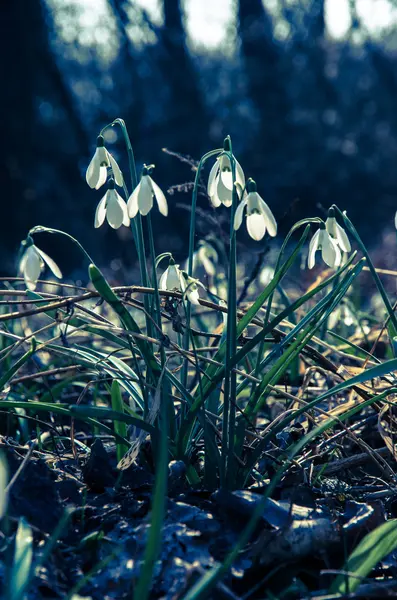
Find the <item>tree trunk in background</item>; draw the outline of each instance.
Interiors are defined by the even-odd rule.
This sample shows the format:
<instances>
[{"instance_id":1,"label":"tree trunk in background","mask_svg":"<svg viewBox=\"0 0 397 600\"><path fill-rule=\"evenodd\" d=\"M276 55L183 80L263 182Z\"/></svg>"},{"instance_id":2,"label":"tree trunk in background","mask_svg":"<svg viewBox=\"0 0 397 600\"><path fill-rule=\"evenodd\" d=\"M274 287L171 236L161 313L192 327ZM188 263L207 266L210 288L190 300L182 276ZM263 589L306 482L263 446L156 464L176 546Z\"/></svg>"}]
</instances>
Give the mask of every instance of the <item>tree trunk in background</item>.
<instances>
[{"instance_id":1,"label":"tree trunk in background","mask_svg":"<svg viewBox=\"0 0 397 600\"><path fill-rule=\"evenodd\" d=\"M128 35L127 30L130 20L126 8L127 4L126 0L107 0L115 17L119 36L120 36L120 49L116 65L112 69L115 79L119 82L117 90L130 100L127 114L123 116L126 122L134 147L138 146L142 137L141 132L141 126L144 115L144 109L145 105L142 93L139 76L136 63L137 57L132 43ZM112 120L116 115L111 115L108 120ZM128 179L127 181L128 186L130 186Z\"/></svg>"},{"instance_id":2,"label":"tree trunk in background","mask_svg":"<svg viewBox=\"0 0 397 600\"><path fill-rule=\"evenodd\" d=\"M183 20L182 9L180 0L163 0L164 14L164 25L159 32L159 62L164 79L169 88L169 98L164 109L168 124L172 123L175 128L174 133L174 149L183 153L188 153L195 144L191 141L196 137L205 140L208 127L205 107L203 102L197 74L186 44L186 34Z\"/></svg>"},{"instance_id":3,"label":"tree trunk in background","mask_svg":"<svg viewBox=\"0 0 397 600\"><path fill-rule=\"evenodd\" d=\"M59 218L69 199L63 190L62 177L66 179L69 185L80 178L77 166L79 152L87 154L87 137L74 105L73 95L65 83L50 49L48 35L47 8L42 1L3 0L0 4L0 55L7 58L0 61L0 76L3 83L0 99L0 112L3 116L3 142L0 146L0 176L3 189L7 189L7 220L11 227L4 227L0 239L0 253L10 258L1 262L0 271L10 273L14 268L12 255L15 251L15 237L24 238L29 228L41 220L41 216L53 213ZM43 120L41 113L42 106L52 115L48 121ZM50 196L51 205L44 201ZM57 118L56 113L63 117Z\"/></svg>"},{"instance_id":4,"label":"tree trunk in background","mask_svg":"<svg viewBox=\"0 0 397 600\"><path fill-rule=\"evenodd\" d=\"M2 117L2 125L3 139L0 145L0 177L2 188L7 191L7 198L3 198L4 206L7 206L7 218L10 227L4 228L0 239L0 253L4 258L6 249L10 252L10 240L15 239L15 229L22 237L23 233L21 223L26 222L26 195L29 191L26 171L28 167L28 161L32 154L32 138L34 134L33 120L35 109L34 105L35 97L33 92L35 85L34 65L38 65L39 47L44 43L45 27L40 3L21 0L3 0L0 5L0 54L3 58L0 62L0 79L2 83L2 92L0 96L0 113ZM0 266L0 273L5 274L13 265L2 260Z\"/></svg>"},{"instance_id":5,"label":"tree trunk in background","mask_svg":"<svg viewBox=\"0 0 397 600\"><path fill-rule=\"evenodd\" d=\"M285 78L282 72L279 50L276 46L273 37L272 22L263 5L262 0L238 0L238 21L242 52L246 68L247 81L249 94L259 114L260 120L258 132L261 146L275 151L279 138L283 131L288 110L287 101L284 86Z\"/></svg>"}]
</instances>

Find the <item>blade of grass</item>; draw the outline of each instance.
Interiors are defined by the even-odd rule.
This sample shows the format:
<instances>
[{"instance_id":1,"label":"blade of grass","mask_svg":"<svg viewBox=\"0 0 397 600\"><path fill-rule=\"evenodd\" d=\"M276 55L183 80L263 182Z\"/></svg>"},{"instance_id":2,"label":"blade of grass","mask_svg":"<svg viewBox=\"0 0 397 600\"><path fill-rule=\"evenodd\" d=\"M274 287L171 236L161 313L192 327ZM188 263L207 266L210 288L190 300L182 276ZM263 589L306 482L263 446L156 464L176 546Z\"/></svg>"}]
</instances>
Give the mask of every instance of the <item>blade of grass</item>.
<instances>
[{"instance_id":1,"label":"blade of grass","mask_svg":"<svg viewBox=\"0 0 397 600\"><path fill-rule=\"evenodd\" d=\"M116 412L123 413L123 407L124 405L118 381L114 379L111 386L111 400L112 410ZM126 423L121 421L115 420L114 423L114 431L120 436L127 439L127 428ZM117 463L121 460L128 450L130 446L117 442L116 443L116 449Z\"/></svg>"},{"instance_id":2,"label":"blade of grass","mask_svg":"<svg viewBox=\"0 0 397 600\"><path fill-rule=\"evenodd\" d=\"M15 362L12 366L0 379L0 391L2 391L6 386L8 382L28 360L32 357L36 350L36 346L37 346L35 338L31 338L31 346L29 350L20 358Z\"/></svg>"},{"instance_id":3,"label":"blade of grass","mask_svg":"<svg viewBox=\"0 0 397 600\"><path fill-rule=\"evenodd\" d=\"M133 597L142 600L147 600L151 589L154 567L161 548L161 536L166 507L168 475L168 437L167 426L168 422L167 403L167 398L162 397L160 404L161 408L161 421L160 440L158 450L158 458L156 462L156 477L154 486L150 526L140 573ZM161 375L158 384L161 389L163 375Z\"/></svg>"},{"instance_id":4,"label":"blade of grass","mask_svg":"<svg viewBox=\"0 0 397 600\"><path fill-rule=\"evenodd\" d=\"M15 539L15 544L13 560L9 573L8 583L6 588L9 600L24 600L26 589L30 579L33 551L33 538L32 531L30 527L23 517L19 521Z\"/></svg>"},{"instance_id":5,"label":"blade of grass","mask_svg":"<svg viewBox=\"0 0 397 600\"><path fill-rule=\"evenodd\" d=\"M330 594L353 594L359 586L362 581L380 561L397 548L397 520L393 519L384 523L366 535L350 555L343 569L347 574L339 574L328 590Z\"/></svg>"}]
</instances>

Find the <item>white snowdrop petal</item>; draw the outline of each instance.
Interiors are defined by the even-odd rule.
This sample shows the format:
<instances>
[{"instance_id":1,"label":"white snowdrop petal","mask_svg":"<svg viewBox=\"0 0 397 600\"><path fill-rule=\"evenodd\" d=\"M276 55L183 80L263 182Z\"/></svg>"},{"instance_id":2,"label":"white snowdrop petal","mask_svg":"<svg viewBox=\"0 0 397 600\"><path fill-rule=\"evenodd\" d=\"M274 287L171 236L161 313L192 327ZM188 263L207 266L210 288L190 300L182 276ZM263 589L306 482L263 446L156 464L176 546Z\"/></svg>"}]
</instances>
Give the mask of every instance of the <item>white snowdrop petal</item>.
<instances>
[{"instance_id":1,"label":"white snowdrop petal","mask_svg":"<svg viewBox=\"0 0 397 600\"><path fill-rule=\"evenodd\" d=\"M138 185L131 194L128 200L127 204L128 214L131 219L135 217L138 212L138 197L140 189L140 184L138 184Z\"/></svg>"},{"instance_id":2,"label":"white snowdrop petal","mask_svg":"<svg viewBox=\"0 0 397 600\"><path fill-rule=\"evenodd\" d=\"M25 264L24 275L25 281L30 290L35 288L30 286L34 285L35 287L37 281L39 278L42 268L42 261L39 255L34 246L30 246L27 251L26 263Z\"/></svg>"},{"instance_id":3,"label":"white snowdrop petal","mask_svg":"<svg viewBox=\"0 0 397 600\"><path fill-rule=\"evenodd\" d=\"M103 224L106 214L106 201L108 192L106 192L106 193L103 197L98 204L95 215L94 224L94 228L98 228Z\"/></svg>"},{"instance_id":4,"label":"white snowdrop petal","mask_svg":"<svg viewBox=\"0 0 397 600\"><path fill-rule=\"evenodd\" d=\"M106 217L109 224L112 228L117 229L123 224L124 215L123 210L118 200L116 190L108 190L107 204L106 209Z\"/></svg>"},{"instance_id":5,"label":"white snowdrop petal","mask_svg":"<svg viewBox=\"0 0 397 600\"><path fill-rule=\"evenodd\" d=\"M396 210L395 217L395 226L397 230L397 212Z\"/></svg>"},{"instance_id":6,"label":"white snowdrop petal","mask_svg":"<svg viewBox=\"0 0 397 600\"><path fill-rule=\"evenodd\" d=\"M99 182L101 177L103 178L103 171L101 172L101 167L105 167L109 165L109 161L107 155L107 150L103 147L97 147L95 151L94 155L89 164L86 173L86 180L88 184L92 189L97 188Z\"/></svg>"},{"instance_id":7,"label":"white snowdrop petal","mask_svg":"<svg viewBox=\"0 0 397 600\"><path fill-rule=\"evenodd\" d=\"M164 216L168 216L168 206L166 198L160 187L156 184L150 176L148 176L157 202L160 213Z\"/></svg>"},{"instance_id":8,"label":"white snowdrop petal","mask_svg":"<svg viewBox=\"0 0 397 600\"><path fill-rule=\"evenodd\" d=\"M149 176L146 175L141 177L140 187L138 195L138 205L139 211L143 216L147 215L150 211L153 205L153 191L149 180Z\"/></svg>"},{"instance_id":9,"label":"white snowdrop petal","mask_svg":"<svg viewBox=\"0 0 397 600\"><path fill-rule=\"evenodd\" d=\"M170 265L167 270L168 271L167 276L166 282L166 286L168 290L182 290L182 279L179 272L179 265Z\"/></svg>"},{"instance_id":10,"label":"white snowdrop petal","mask_svg":"<svg viewBox=\"0 0 397 600\"><path fill-rule=\"evenodd\" d=\"M216 190L216 194L218 198L226 207L230 207L232 204L232 191L227 188L223 183L223 179L220 177L218 181L218 182Z\"/></svg>"},{"instance_id":11,"label":"white snowdrop petal","mask_svg":"<svg viewBox=\"0 0 397 600\"><path fill-rule=\"evenodd\" d=\"M159 289L164 291L167 290L166 283L167 282L168 268L167 268L161 276L159 282Z\"/></svg>"},{"instance_id":12,"label":"white snowdrop petal","mask_svg":"<svg viewBox=\"0 0 397 600\"><path fill-rule=\"evenodd\" d=\"M208 276L214 276L216 272L215 268L213 264L209 258L205 255L206 256L203 256L201 261L204 269Z\"/></svg>"},{"instance_id":13,"label":"white snowdrop petal","mask_svg":"<svg viewBox=\"0 0 397 600\"><path fill-rule=\"evenodd\" d=\"M277 234L277 223L273 214L267 203L263 200L258 193L258 198L259 208L265 220L266 228L268 232L271 237L275 237Z\"/></svg>"},{"instance_id":14,"label":"white snowdrop petal","mask_svg":"<svg viewBox=\"0 0 397 600\"><path fill-rule=\"evenodd\" d=\"M252 239L259 241L264 237L266 230L266 226L265 221L262 215L258 213L253 213L247 216L247 228L248 232Z\"/></svg>"},{"instance_id":15,"label":"white snowdrop petal","mask_svg":"<svg viewBox=\"0 0 397 600\"><path fill-rule=\"evenodd\" d=\"M123 220L122 224L127 227L130 225L130 219L128 215L128 211L126 202L122 199L120 195L116 192L117 196L117 201L122 211L123 215Z\"/></svg>"},{"instance_id":16,"label":"white snowdrop petal","mask_svg":"<svg viewBox=\"0 0 397 600\"><path fill-rule=\"evenodd\" d=\"M100 167L101 169L100 163L96 160L94 155L89 164L86 171L86 181L90 188L95 189L100 177Z\"/></svg>"},{"instance_id":17,"label":"white snowdrop petal","mask_svg":"<svg viewBox=\"0 0 397 600\"><path fill-rule=\"evenodd\" d=\"M244 190L245 184L245 176L242 168L239 162L236 159L236 181Z\"/></svg>"},{"instance_id":18,"label":"white snowdrop petal","mask_svg":"<svg viewBox=\"0 0 397 600\"><path fill-rule=\"evenodd\" d=\"M320 229L318 229L313 236L311 240L309 245L308 260L308 268L311 269L314 267L315 263L315 255L319 245Z\"/></svg>"},{"instance_id":19,"label":"white snowdrop petal","mask_svg":"<svg viewBox=\"0 0 397 600\"><path fill-rule=\"evenodd\" d=\"M55 276L60 279L62 278L62 273L55 261L48 256L45 252L40 249L36 247L37 251Z\"/></svg>"},{"instance_id":20,"label":"white snowdrop petal","mask_svg":"<svg viewBox=\"0 0 397 600\"><path fill-rule=\"evenodd\" d=\"M25 250L19 263L19 269L18 269L20 273L24 273L27 257L27 250Z\"/></svg>"},{"instance_id":21,"label":"white snowdrop petal","mask_svg":"<svg viewBox=\"0 0 397 600\"><path fill-rule=\"evenodd\" d=\"M37 281L38 280L33 280L35 281L28 279L25 275L25 283L27 287L30 291L34 291L36 289Z\"/></svg>"},{"instance_id":22,"label":"white snowdrop petal","mask_svg":"<svg viewBox=\"0 0 397 600\"><path fill-rule=\"evenodd\" d=\"M217 158L212 168L211 169L208 180L207 188L207 192L209 196L215 195L214 194L216 186L216 179L219 169L219 158Z\"/></svg>"},{"instance_id":23,"label":"white snowdrop petal","mask_svg":"<svg viewBox=\"0 0 397 600\"><path fill-rule=\"evenodd\" d=\"M336 263L337 259L337 255L336 248L328 234L324 236L324 240L322 243L322 257L325 263L330 267L334 267Z\"/></svg>"},{"instance_id":24,"label":"white snowdrop petal","mask_svg":"<svg viewBox=\"0 0 397 600\"><path fill-rule=\"evenodd\" d=\"M124 181L123 177L122 172L117 162L114 158L110 152L107 152L108 156L113 173L116 184L120 187L123 187L123 183Z\"/></svg>"},{"instance_id":25,"label":"white snowdrop petal","mask_svg":"<svg viewBox=\"0 0 397 600\"><path fill-rule=\"evenodd\" d=\"M243 199L238 205L236 209L234 223L234 229L237 230L239 229L242 223L244 209L247 203L247 199Z\"/></svg>"},{"instance_id":26,"label":"white snowdrop petal","mask_svg":"<svg viewBox=\"0 0 397 600\"><path fill-rule=\"evenodd\" d=\"M336 221L335 226L335 236L339 246L344 252L350 252L351 250L351 245L346 232Z\"/></svg>"},{"instance_id":27,"label":"white snowdrop petal","mask_svg":"<svg viewBox=\"0 0 397 600\"><path fill-rule=\"evenodd\" d=\"M99 170L99 176L97 184L95 185L95 189L99 189L101 187L106 183L107 177L107 167L105 166L101 166Z\"/></svg>"},{"instance_id":28,"label":"white snowdrop petal","mask_svg":"<svg viewBox=\"0 0 397 600\"><path fill-rule=\"evenodd\" d=\"M188 299L192 304L198 305L200 304L199 299L199 293L197 287L191 285L186 294Z\"/></svg>"},{"instance_id":29,"label":"white snowdrop petal","mask_svg":"<svg viewBox=\"0 0 397 600\"><path fill-rule=\"evenodd\" d=\"M328 323L327 325L328 329L334 329L339 321L340 319L341 314L340 307L337 307L331 314L328 319Z\"/></svg>"}]
</instances>

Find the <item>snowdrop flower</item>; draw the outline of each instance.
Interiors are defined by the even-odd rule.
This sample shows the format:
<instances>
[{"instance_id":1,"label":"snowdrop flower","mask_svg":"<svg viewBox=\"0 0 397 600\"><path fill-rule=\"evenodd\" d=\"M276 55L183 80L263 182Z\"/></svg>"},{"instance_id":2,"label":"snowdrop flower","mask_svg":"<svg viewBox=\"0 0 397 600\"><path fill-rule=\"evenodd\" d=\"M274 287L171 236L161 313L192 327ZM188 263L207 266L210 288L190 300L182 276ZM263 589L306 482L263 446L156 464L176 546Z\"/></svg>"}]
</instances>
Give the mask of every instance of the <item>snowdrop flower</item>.
<instances>
[{"instance_id":1,"label":"snowdrop flower","mask_svg":"<svg viewBox=\"0 0 397 600\"><path fill-rule=\"evenodd\" d=\"M182 291L181 278L181 272L178 265L170 258L169 265L160 278L159 283L159 289L165 291Z\"/></svg>"},{"instance_id":2,"label":"snowdrop flower","mask_svg":"<svg viewBox=\"0 0 397 600\"><path fill-rule=\"evenodd\" d=\"M340 226L336 220L335 215L335 211L333 208L329 208L328 217L326 221L326 229L329 234L334 240L339 247L341 251L345 252L347 253L351 251L351 245L347 235L344 229Z\"/></svg>"},{"instance_id":3,"label":"snowdrop flower","mask_svg":"<svg viewBox=\"0 0 397 600\"><path fill-rule=\"evenodd\" d=\"M26 243L27 247L20 261L19 270L23 275L26 285L29 290L34 290L41 273L44 269L46 264L57 278L62 278L62 273L56 263L45 253L36 246L29 237Z\"/></svg>"},{"instance_id":4,"label":"snowdrop flower","mask_svg":"<svg viewBox=\"0 0 397 600\"><path fill-rule=\"evenodd\" d=\"M130 218L134 218L139 211L143 215L147 215L153 207L153 197L155 197L160 213L164 216L168 216L168 206L166 198L159 186L154 182L150 175L154 165L146 166L145 164L142 174L140 182L129 197L127 205Z\"/></svg>"},{"instance_id":5,"label":"snowdrop flower","mask_svg":"<svg viewBox=\"0 0 397 600\"><path fill-rule=\"evenodd\" d=\"M217 158L210 172L207 187L207 192L210 198L212 204L215 208L219 207L222 203L228 208L232 205L232 200L233 184L235 183L238 191L242 192L245 186L245 178L243 170L239 162L235 158L235 173L236 181L233 182L232 167L229 157L222 152ZM230 150L230 143L227 137L224 143L224 150Z\"/></svg>"},{"instance_id":6,"label":"snowdrop flower","mask_svg":"<svg viewBox=\"0 0 397 600\"><path fill-rule=\"evenodd\" d=\"M242 223L244 209L247 208L247 230L252 239L258 241L262 239L268 230L270 236L275 237L277 233L277 224L272 212L269 207L256 191L256 182L250 178L247 183L247 193L236 209L234 224L234 230L239 229Z\"/></svg>"},{"instance_id":7,"label":"snowdrop flower","mask_svg":"<svg viewBox=\"0 0 397 600\"><path fill-rule=\"evenodd\" d=\"M216 266L218 262L218 254L214 247L209 243L205 240L200 240L198 244L198 250L194 253L193 258L193 270L196 269L198 264L201 264L205 271L208 276L214 277L216 273Z\"/></svg>"},{"instance_id":8,"label":"snowdrop flower","mask_svg":"<svg viewBox=\"0 0 397 600\"><path fill-rule=\"evenodd\" d=\"M105 217L112 228L117 229L122 225L128 226L130 222L128 215L127 206L126 202L121 197L115 189L115 183L113 179L109 179L109 188L99 203L96 210L94 224L95 228L99 228L103 224Z\"/></svg>"},{"instance_id":9,"label":"snowdrop flower","mask_svg":"<svg viewBox=\"0 0 397 600\"><path fill-rule=\"evenodd\" d=\"M89 186L93 189L98 189L105 184L107 177L107 168L111 167L116 184L121 187L123 186L123 175L116 161L104 145L104 140L103 136L98 136L97 141L97 147L93 157L88 166L86 173L86 180Z\"/></svg>"},{"instance_id":10,"label":"snowdrop flower","mask_svg":"<svg viewBox=\"0 0 397 600\"><path fill-rule=\"evenodd\" d=\"M341 252L338 245L332 236L327 231L324 223L320 223L319 229L316 232L312 238L309 246L308 261L308 268L311 269L315 266L315 255L317 250L321 250L323 261L330 267L337 268L341 262Z\"/></svg>"},{"instance_id":11,"label":"snowdrop flower","mask_svg":"<svg viewBox=\"0 0 397 600\"><path fill-rule=\"evenodd\" d=\"M199 305L199 287L205 288L199 280L192 277L188 275L185 271L181 271L181 286L185 297L193 304Z\"/></svg>"},{"instance_id":12,"label":"snowdrop flower","mask_svg":"<svg viewBox=\"0 0 397 600\"><path fill-rule=\"evenodd\" d=\"M159 290L178 291L183 293L192 304L199 304L199 298L198 287L200 286L205 289L203 285L200 281L189 276L186 272L181 270L178 264L174 264L174 260L170 259L169 266L162 275L159 282Z\"/></svg>"},{"instance_id":13,"label":"snowdrop flower","mask_svg":"<svg viewBox=\"0 0 397 600\"><path fill-rule=\"evenodd\" d=\"M343 323L346 327L350 327L355 324L358 324L358 320L349 306L343 299L337 307L331 314L328 319L328 329L334 329L339 323Z\"/></svg>"},{"instance_id":14,"label":"snowdrop flower","mask_svg":"<svg viewBox=\"0 0 397 600\"><path fill-rule=\"evenodd\" d=\"M259 277L259 283L265 287L271 282L274 276L275 272L274 268L273 268L269 266L264 266L260 272Z\"/></svg>"}]
</instances>

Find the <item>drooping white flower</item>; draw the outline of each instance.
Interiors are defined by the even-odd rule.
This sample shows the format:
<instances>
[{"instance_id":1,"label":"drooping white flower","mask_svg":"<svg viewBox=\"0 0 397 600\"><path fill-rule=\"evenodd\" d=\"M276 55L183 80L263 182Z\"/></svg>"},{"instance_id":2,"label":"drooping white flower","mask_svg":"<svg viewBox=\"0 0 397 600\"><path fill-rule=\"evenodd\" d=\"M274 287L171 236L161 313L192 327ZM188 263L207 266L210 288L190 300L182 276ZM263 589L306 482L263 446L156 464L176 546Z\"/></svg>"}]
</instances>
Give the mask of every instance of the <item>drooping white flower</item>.
<instances>
[{"instance_id":1,"label":"drooping white flower","mask_svg":"<svg viewBox=\"0 0 397 600\"><path fill-rule=\"evenodd\" d=\"M205 288L203 284L199 280L192 277L188 275L185 271L181 271L181 284L182 290L186 298L193 304L199 305L199 287Z\"/></svg>"},{"instance_id":2,"label":"drooping white flower","mask_svg":"<svg viewBox=\"0 0 397 600\"><path fill-rule=\"evenodd\" d=\"M156 200L160 213L164 216L168 216L168 206L166 198L159 186L154 182L149 173L153 167L147 167L145 166L143 170L140 182L129 197L127 205L130 218L133 218L137 215L138 211L143 215L147 215L153 207L153 196Z\"/></svg>"},{"instance_id":3,"label":"drooping white flower","mask_svg":"<svg viewBox=\"0 0 397 600\"><path fill-rule=\"evenodd\" d=\"M128 226L130 224L130 220L128 216L127 205L115 189L114 179L109 179L109 188L99 203L96 210L94 224L95 228L99 228L103 224L105 217L112 228L117 229L122 225Z\"/></svg>"},{"instance_id":4,"label":"drooping white flower","mask_svg":"<svg viewBox=\"0 0 397 600\"><path fill-rule=\"evenodd\" d=\"M234 226L235 230L239 229L242 223L244 209L247 208L247 230L252 239L258 241L262 239L267 230L270 236L275 237L277 233L277 224L273 214L269 207L257 192L255 182L250 178L247 183L247 188L248 192L237 207L235 215Z\"/></svg>"},{"instance_id":5,"label":"drooping white flower","mask_svg":"<svg viewBox=\"0 0 397 600\"><path fill-rule=\"evenodd\" d=\"M276 270L268 265L267 265L261 269L259 276L259 283L265 287L271 282L274 277L275 271Z\"/></svg>"},{"instance_id":6,"label":"drooping white flower","mask_svg":"<svg viewBox=\"0 0 397 600\"><path fill-rule=\"evenodd\" d=\"M239 162L235 158L235 182L233 182L232 167L229 157L225 154L221 154L217 158L210 172L207 187L207 192L210 198L212 205L216 208L223 204L229 208L232 204L233 183L235 183L238 191L241 194L245 186L245 178L243 170Z\"/></svg>"},{"instance_id":7,"label":"drooping white flower","mask_svg":"<svg viewBox=\"0 0 397 600\"><path fill-rule=\"evenodd\" d=\"M328 213L328 217L326 221L326 229L329 234L334 240L342 251L347 253L351 251L351 245L346 232L338 223L335 217L335 212L333 208L331 208Z\"/></svg>"},{"instance_id":8,"label":"drooping white flower","mask_svg":"<svg viewBox=\"0 0 397 600\"><path fill-rule=\"evenodd\" d=\"M104 140L103 136L98 136L97 141L97 147L93 157L88 166L86 173L86 180L89 186L93 189L98 189L103 185L104 185L107 179L107 168L111 167L116 184L121 188L123 185L123 175L116 161L108 150L104 147Z\"/></svg>"},{"instance_id":9,"label":"drooping white flower","mask_svg":"<svg viewBox=\"0 0 397 600\"><path fill-rule=\"evenodd\" d=\"M211 277L214 277L216 273L216 266L218 262L218 254L214 247L209 243L205 240L200 240L198 244L198 249L193 255L193 271L195 271L198 265L202 265L207 275Z\"/></svg>"},{"instance_id":10,"label":"drooping white flower","mask_svg":"<svg viewBox=\"0 0 397 600\"><path fill-rule=\"evenodd\" d=\"M165 291L182 291L181 272L178 264L175 264L171 258L169 265L160 278L159 283L159 289Z\"/></svg>"},{"instance_id":11,"label":"drooping white flower","mask_svg":"<svg viewBox=\"0 0 397 600\"><path fill-rule=\"evenodd\" d=\"M159 285L159 290L176 291L181 291L192 304L199 304L199 296L198 287L201 286L204 290L205 288L202 283L198 280L191 277L184 271L180 269L178 264L175 264L171 258L169 265L160 278Z\"/></svg>"},{"instance_id":12,"label":"drooping white flower","mask_svg":"<svg viewBox=\"0 0 397 600\"><path fill-rule=\"evenodd\" d=\"M311 269L315 266L315 257L317 250L321 250L323 260L329 267L336 268L341 265L341 252L339 246L333 238L327 231L324 223L320 223L320 227L313 236L309 245L308 262L308 268Z\"/></svg>"},{"instance_id":13,"label":"drooping white flower","mask_svg":"<svg viewBox=\"0 0 397 600\"><path fill-rule=\"evenodd\" d=\"M62 273L56 263L44 252L40 249L31 241L30 242L21 259L19 265L19 270L23 276L27 287L30 290L34 290L41 273L44 269L46 263L56 278L62 278Z\"/></svg>"},{"instance_id":14,"label":"drooping white flower","mask_svg":"<svg viewBox=\"0 0 397 600\"><path fill-rule=\"evenodd\" d=\"M342 324L346 327L350 327L355 324L358 324L358 320L357 318L346 301L342 300L335 310L331 313L328 319L328 329L332 329L336 328L338 324Z\"/></svg>"}]
</instances>

